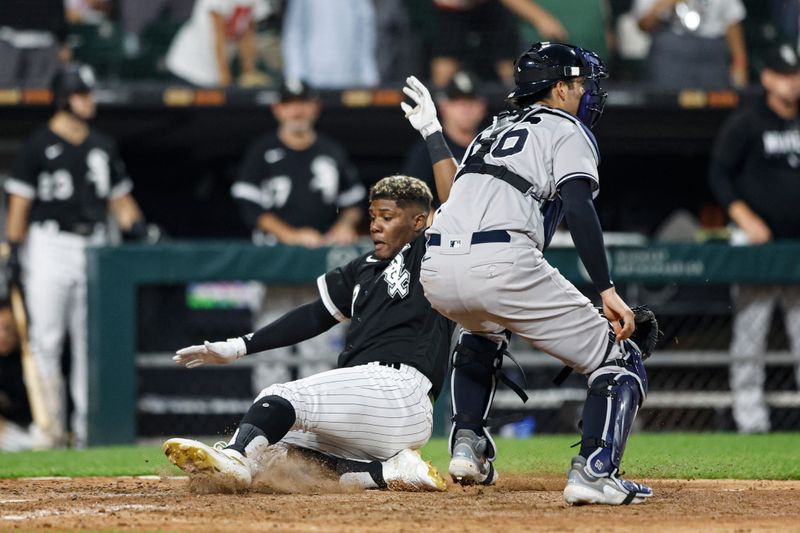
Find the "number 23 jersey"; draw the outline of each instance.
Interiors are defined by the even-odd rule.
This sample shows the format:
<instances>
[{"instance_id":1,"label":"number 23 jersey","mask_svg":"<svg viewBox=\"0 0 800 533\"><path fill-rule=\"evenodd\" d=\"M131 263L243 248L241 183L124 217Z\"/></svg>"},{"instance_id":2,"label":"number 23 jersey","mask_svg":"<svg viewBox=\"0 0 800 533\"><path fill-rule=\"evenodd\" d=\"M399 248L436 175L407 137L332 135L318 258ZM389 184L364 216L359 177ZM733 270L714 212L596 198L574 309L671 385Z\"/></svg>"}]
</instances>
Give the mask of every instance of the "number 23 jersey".
<instances>
[{"instance_id":1,"label":"number 23 jersey","mask_svg":"<svg viewBox=\"0 0 800 533\"><path fill-rule=\"evenodd\" d=\"M133 185L118 154L118 149L114 140L105 134L92 130L80 145L72 145L45 126L34 132L14 164L11 175L5 182L5 190L10 194L33 200L29 222L52 220L58 222L60 227L68 228L81 223L102 223L106 221L109 200L124 196L132 190Z\"/></svg>"}]
</instances>

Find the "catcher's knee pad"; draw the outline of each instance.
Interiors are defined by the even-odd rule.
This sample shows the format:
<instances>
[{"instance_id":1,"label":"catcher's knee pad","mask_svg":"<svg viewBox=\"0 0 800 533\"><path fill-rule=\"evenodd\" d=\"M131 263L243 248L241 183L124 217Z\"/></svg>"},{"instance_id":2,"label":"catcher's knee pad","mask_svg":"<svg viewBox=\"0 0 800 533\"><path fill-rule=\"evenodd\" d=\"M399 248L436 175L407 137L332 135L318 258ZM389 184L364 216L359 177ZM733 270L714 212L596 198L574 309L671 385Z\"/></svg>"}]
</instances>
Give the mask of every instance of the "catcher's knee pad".
<instances>
[{"instance_id":1,"label":"catcher's knee pad","mask_svg":"<svg viewBox=\"0 0 800 533\"><path fill-rule=\"evenodd\" d=\"M453 354L453 367L451 379L451 387L453 414L453 424L450 437L449 449L452 454L454 435L458 429L470 429L480 436L485 435L489 442L487 456L493 460L495 455L495 446L486 427L488 415L494 396L497 383L497 373L501 366L505 343L500 344L487 338L463 332Z\"/></svg>"},{"instance_id":2,"label":"catcher's knee pad","mask_svg":"<svg viewBox=\"0 0 800 533\"><path fill-rule=\"evenodd\" d=\"M590 385L583 411L581 450L580 454L587 459L587 469L595 476L602 477L615 473L618 469L637 413L647 395L648 387L647 377L642 358L642 354L633 342L624 341L619 345L624 354L621 358L608 361L589 376Z\"/></svg>"}]
</instances>

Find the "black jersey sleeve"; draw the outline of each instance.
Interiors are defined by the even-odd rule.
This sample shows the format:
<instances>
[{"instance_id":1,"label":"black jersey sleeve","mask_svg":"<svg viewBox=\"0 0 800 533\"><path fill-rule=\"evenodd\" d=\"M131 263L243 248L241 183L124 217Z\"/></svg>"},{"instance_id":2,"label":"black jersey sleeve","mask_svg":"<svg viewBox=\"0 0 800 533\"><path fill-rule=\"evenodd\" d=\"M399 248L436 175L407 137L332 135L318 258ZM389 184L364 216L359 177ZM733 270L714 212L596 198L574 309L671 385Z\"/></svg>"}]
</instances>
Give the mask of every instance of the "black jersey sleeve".
<instances>
[{"instance_id":1,"label":"black jersey sleeve","mask_svg":"<svg viewBox=\"0 0 800 533\"><path fill-rule=\"evenodd\" d=\"M366 195L366 190L359 178L358 173L356 168L347 156L343 148L337 147L335 154L340 177L340 181L339 192L336 201L337 207L342 208L352 207L356 206L363 201Z\"/></svg>"},{"instance_id":2,"label":"black jersey sleeve","mask_svg":"<svg viewBox=\"0 0 800 533\"><path fill-rule=\"evenodd\" d=\"M752 141L752 130L749 126L750 121L746 113L737 113L724 123L715 141L712 153L709 174L709 183L716 200L726 208L739 197L733 185L733 180L741 167L744 158L749 151L748 146Z\"/></svg>"},{"instance_id":3,"label":"black jersey sleeve","mask_svg":"<svg viewBox=\"0 0 800 533\"><path fill-rule=\"evenodd\" d=\"M329 313L341 322L352 318L352 303L355 297L357 288L357 272L358 264L365 259L362 256L319 277L317 283L321 299Z\"/></svg>"},{"instance_id":4,"label":"black jersey sleeve","mask_svg":"<svg viewBox=\"0 0 800 533\"><path fill-rule=\"evenodd\" d=\"M255 227L259 216L265 212L262 203L260 185L260 179L268 173L269 169L264 157L264 147L262 142L256 141L250 145L240 165L234 182L231 188L231 194L239 206L243 220L250 227Z\"/></svg>"},{"instance_id":5,"label":"black jersey sleeve","mask_svg":"<svg viewBox=\"0 0 800 533\"><path fill-rule=\"evenodd\" d=\"M336 319L329 314L322 301L318 300L302 305L292 310L273 322L251 334L242 337L247 348L247 354L259 352L295 344L311 338L328 330L336 324Z\"/></svg>"},{"instance_id":6,"label":"black jersey sleeve","mask_svg":"<svg viewBox=\"0 0 800 533\"><path fill-rule=\"evenodd\" d=\"M31 138L24 146L22 150L18 155L11 167L11 175L5 180L5 190L10 194L33 200L36 196L38 175L41 167L41 161L44 156L44 146L41 146Z\"/></svg>"}]
</instances>

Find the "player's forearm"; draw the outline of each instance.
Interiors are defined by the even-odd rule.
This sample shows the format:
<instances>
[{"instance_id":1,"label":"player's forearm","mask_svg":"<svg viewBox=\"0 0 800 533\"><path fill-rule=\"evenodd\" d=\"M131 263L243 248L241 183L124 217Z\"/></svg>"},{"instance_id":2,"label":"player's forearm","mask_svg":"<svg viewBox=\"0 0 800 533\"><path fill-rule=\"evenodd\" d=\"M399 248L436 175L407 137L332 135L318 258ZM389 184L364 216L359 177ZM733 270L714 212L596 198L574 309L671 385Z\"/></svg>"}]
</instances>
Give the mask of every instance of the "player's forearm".
<instances>
[{"instance_id":1,"label":"player's forearm","mask_svg":"<svg viewBox=\"0 0 800 533\"><path fill-rule=\"evenodd\" d=\"M272 234L277 238L279 242L288 243L291 239L292 234L296 231L296 228L288 224L275 214L271 213L262 213L258 218L257 224L259 229L265 233Z\"/></svg>"},{"instance_id":2,"label":"player's forearm","mask_svg":"<svg viewBox=\"0 0 800 533\"><path fill-rule=\"evenodd\" d=\"M213 29L214 49L220 83L221 86L229 85L231 76L226 51L225 28L225 18L220 14L212 11L210 15L212 17Z\"/></svg>"},{"instance_id":3,"label":"player's forearm","mask_svg":"<svg viewBox=\"0 0 800 533\"><path fill-rule=\"evenodd\" d=\"M561 196L564 203L565 216L573 241L581 259L599 294L613 286L605 253L604 241L601 226L592 202L591 185L588 180L580 179L575 179L561 186Z\"/></svg>"},{"instance_id":4,"label":"player's forearm","mask_svg":"<svg viewBox=\"0 0 800 533\"><path fill-rule=\"evenodd\" d=\"M26 236L30 209L32 204L32 200L12 194L9 195L7 220L6 221L6 240L10 242L18 243L23 242Z\"/></svg>"},{"instance_id":5,"label":"player's forearm","mask_svg":"<svg viewBox=\"0 0 800 533\"><path fill-rule=\"evenodd\" d=\"M753 211L745 201L738 199L728 205L727 210L729 217L740 227L747 227L752 220L756 219L761 220L758 214Z\"/></svg>"},{"instance_id":6,"label":"player's forearm","mask_svg":"<svg viewBox=\"0 0 800 533\"><path fill-rule=\"evenodd\" d=\"M441 131L437 131L425 138L426 145L431 162L436 186L436 193L441 203L446 202L449 197L450 192L457 169L457 163L453 157Z\"/></svg>"},{"instance_id":7,"label":"player's forearm","mask_svg":"<svg viewBox=\"0 0 800 533\"><path fill-rule=\"evenodd\" d=\"M728 26L725 34L730 54L732 66L743 69L746 69L748 65L748 59L744 36L743 28L741 23L736 23Z\"/></svg>"},{"instance_id":8,"label":"player's forearm","mask_svg":"<svg viewBox=\"0 0 800 533\"><path fill-rule=\"evenodd\" d=\"M363 218L363 212L360 208L356 207L350 207L342 209L337 219L336 224L346 224L352 228L356 228Z\"/></svg>"},{"instance_id":9,"label":"player's forearm","mask_svg":"<svg viewBox=\"0 0 800 533\"><path fill-rule=\"evenodd\" d=\"M254 72L256 69L256 37L255 24L251 22L248 28L243 35L239 43L239 56L241 64L241 69L242 73Z\"/></svg>"},{"instance_id":10,"label":"player's forearm","mask_svg":"<svg viewBox=\"0 0 800 533\"><path fill-rule=\"evenodd\" d=\"M144 222L144 217L137 203L131 194L127 194L123 196L109 201L110 210L123 232L128 231L139 221Z\"/></svg>"},{"instance_id":11,"label":"player's forearm","mask_svg":"<svg viewBox=\"0 0 800 533\"><path fill-rule=\"evenodd\" d=\"M661 23L661 14L669 9L673 8L677 0L660 0L655 3L645 15L641 17L638 23L639 26L643 31L650 32L654 31Z\"/></svg>"},{"instance_id":12,"label":"player's forearm","mask_svg":"<svg viewBox=\"0 0 800 533\"><path fill-rule=\"evenodd\" d=\"M247 349L247 354L255 353L276 348L293 345L299 342L309 339L326 331L335 325L337 321L326 309L321 299L296 308L270 324L249 335L242 337Z\"/></svg>"},{"instance_id":13,"label":"player's forearm","mask_svg":"<svg viewBox=\"0 0 800 533\"><path fill-rule=\"evenodd\" d=\"M502 4L513 13L519 17L530 22L534 21L540 18L544 15L550 15L546 11L537 4L531 0L501 0Z\"/></svg>"}]
</instances>

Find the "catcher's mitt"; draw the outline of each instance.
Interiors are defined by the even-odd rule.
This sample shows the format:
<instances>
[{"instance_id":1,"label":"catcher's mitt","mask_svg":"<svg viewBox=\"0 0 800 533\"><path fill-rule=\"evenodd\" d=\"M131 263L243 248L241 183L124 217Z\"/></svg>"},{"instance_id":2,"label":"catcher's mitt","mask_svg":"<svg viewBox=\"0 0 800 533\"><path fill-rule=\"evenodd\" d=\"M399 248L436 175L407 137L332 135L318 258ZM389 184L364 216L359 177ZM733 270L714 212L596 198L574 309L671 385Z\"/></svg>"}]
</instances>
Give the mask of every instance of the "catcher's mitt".
<instances>
[{"instance_id":1,"label":"catcher's mitt","mask_svg":"<svg viewBox=\"0 0 800 533\"><path fill-rule=\"evenodd\" d=\"M633 308L635 323L635 330L631 338L641 350L643 359L647 359L652 353L657 343L663 336L663 332L659 330L657 320L653 312L645 305L642 305Z\"/></svg>"}]
</instances>

